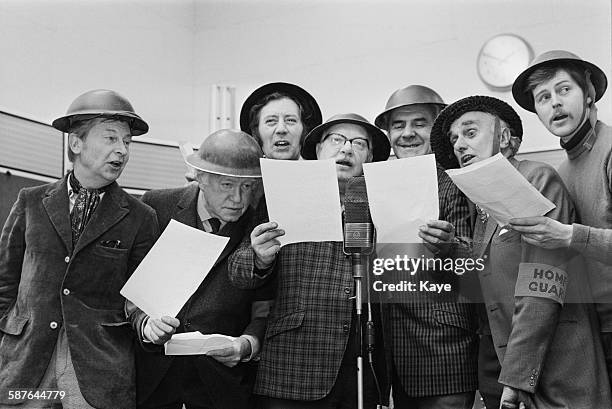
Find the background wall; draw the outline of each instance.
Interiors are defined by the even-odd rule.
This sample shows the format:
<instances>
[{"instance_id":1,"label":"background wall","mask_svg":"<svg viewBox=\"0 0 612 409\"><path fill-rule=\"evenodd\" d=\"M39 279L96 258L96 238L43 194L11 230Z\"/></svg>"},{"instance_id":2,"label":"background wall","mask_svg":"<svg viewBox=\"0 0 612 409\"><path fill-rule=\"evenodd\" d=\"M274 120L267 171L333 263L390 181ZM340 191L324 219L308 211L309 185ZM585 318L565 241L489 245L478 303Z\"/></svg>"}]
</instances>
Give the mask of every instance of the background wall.
<instances>
[{"instance_id":1,"label":"background wall","mask_svg":"<svg viewBox=\"0 0 612 409\"><path fill-rule=\"evenodd\" d=\"M286 81L302 85L319 100L325 118L340 112L355 111L372 120L383 108L388 97L395 89L418 82L436 89L448 103L472 93L493 95L512 103L524 120L526 137L521 151L558 147L558 140L547 134L535 116L517 107L509 92L495 93L484 87L476 72L476 56L484 41L498 33L512 32L529 40L536 54L551 49L562 48L570 50L602 67L612 77L611 5L609 0L392 0L294 0L254 1L175 0L169 1L131 0L92 0L68 1L0 0L0 109L47 122L62 114L75 96L89 89L110 88L125 94L151 126L150 138L168 140L190 140L197 145L209 132L211 84L236 85L238 112L243 101L252 90L265 82ZM598 105L602 120L612 124L612 101L610 90Z\"/></svg>"}]
</instances>

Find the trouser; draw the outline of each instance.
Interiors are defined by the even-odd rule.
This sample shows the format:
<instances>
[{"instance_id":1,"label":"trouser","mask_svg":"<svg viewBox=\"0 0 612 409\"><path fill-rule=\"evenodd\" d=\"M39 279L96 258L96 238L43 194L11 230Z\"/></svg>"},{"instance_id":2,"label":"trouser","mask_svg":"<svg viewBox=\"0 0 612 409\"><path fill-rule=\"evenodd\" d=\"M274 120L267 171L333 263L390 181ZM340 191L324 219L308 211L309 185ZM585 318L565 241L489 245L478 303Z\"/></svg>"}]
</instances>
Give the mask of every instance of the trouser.
<instances>
[{"instance_id":1,"label":"trouser","mask_svg":"<svg viewBox=\"0 0 612 409\"><path fill-rule=\"evenodd\" d=\"M48 389L64 391L66 396L59 402L39 400L32 400L14 407L21 409L95 409L85 399L81 392L75 372L70 353L67 337L63 326L59 329L58 339L53 354L38 389Z\"/></svg>"}]
</instances>

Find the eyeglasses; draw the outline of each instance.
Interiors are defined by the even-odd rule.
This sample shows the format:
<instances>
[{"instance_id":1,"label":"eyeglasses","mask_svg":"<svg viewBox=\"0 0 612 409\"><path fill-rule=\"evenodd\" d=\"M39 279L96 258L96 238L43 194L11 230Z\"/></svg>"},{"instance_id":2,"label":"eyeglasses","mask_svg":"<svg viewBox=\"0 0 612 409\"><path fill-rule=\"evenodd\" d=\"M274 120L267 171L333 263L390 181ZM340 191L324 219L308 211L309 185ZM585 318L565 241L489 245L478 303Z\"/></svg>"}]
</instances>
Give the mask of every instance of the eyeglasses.
<instances>
[{"instance_id":1,"label":"eyeglasses","mask_svg":"<svg viewBox=\"0 0 612 409\"><path fill-rule=\"evenodd\" d=\"M341 134L335 133L331 133L323 138L322 142L329 141L331 145L339 149L346 144L347 141L351 143L353 149L361 152L365 151L369 149L369 141L364 138L359 138L349 139L345 136Z\"/></svg>"}]
</instances>

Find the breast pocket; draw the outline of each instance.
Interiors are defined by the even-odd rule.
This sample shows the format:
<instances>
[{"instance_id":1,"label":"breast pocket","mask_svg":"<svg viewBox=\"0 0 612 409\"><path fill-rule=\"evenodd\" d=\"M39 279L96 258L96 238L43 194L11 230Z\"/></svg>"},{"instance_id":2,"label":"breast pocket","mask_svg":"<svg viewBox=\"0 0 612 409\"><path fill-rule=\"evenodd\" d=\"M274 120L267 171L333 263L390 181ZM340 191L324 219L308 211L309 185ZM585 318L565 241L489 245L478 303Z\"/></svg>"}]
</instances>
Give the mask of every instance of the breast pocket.
<instances>
[{"instance_id":1,"label":"breast pocket","mask_svg":"<svg viewBox=\"0 0 612 409\"><path fill-rule=\"evenodd\" d=\"M292 330L301 327L305 315L305 311L299 311L281 317L269 323L266 333L266 338L267 340L274 337L278 335Z\"/></svg>"}]
</instances>

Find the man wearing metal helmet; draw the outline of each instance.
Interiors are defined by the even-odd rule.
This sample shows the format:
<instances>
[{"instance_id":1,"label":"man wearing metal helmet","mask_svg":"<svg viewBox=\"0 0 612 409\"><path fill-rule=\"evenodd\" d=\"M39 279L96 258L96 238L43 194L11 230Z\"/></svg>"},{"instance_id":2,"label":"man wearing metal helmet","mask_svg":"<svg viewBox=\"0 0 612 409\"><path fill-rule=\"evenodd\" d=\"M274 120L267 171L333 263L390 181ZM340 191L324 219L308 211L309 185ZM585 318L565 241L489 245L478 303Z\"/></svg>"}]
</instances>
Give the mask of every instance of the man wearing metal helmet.
<instances>
[{"instance_id":1,"label":"man wearing metal helmet","mask_svg":"<svg viewBox=\"0 0 612 409\"><path fill-rule=\"evenodd\" d=\"M472 304L452 302L451 296L447 302L441 302L424 293L403 293L403 298L390 304L388 322L393 339L391 353L393 360L393 401L399 407L470 409L473 404L477 381L477 317L475 308ZM389 99L383 112L374 120L377 126L387 131L396 158L408 158L432 153L430 142L430 132L435 118L445 105L442 99L433 89L420 85L411 85L394 92ZM442 167L437 165L440 221L432 221L419 234L437 238L447 243L453 240L452 234L464 237L471 237L470 212L466 198L453 183ZM435 253L439 256L452 256L447 245L446 254ZM431 272L436 281L440 280L439 272ZM418 273L421 278L427 273L422 271Z\"/></svg>"},{"instance_id":2,"label":"man wearing metal helmet","mask_svg":"<svg viewBox=\"0 0 612 409\"><path fill-rule=\"evenodd\" d=\"M563 250L543 249L521 241L520 233L501 226L480 209L474 230L473 258L482 258L484 268L478 275L485 305L490 334L481 336L479 359L479 389L488 407L500 407L517 409L522 402L527 408L550 408L609 407L612 403L602 348L597 333L596 313L589 301L588 283L577 274L581 263ZM517 114L507 103L495 98L484 96L471 96L451 104L440 113L432 129L432 147L440 164L448 169L469 166L501 152L530 183L557 206L546 215L565 224L572 221L575 210L562 180L552 167L539 162L515 160L514 156L522 139L522 124ZM496 382L503 386L503 392L496 388Z\"/></svg>"},{"instance_id":3,"label":"man wearing metal helmet","mask_svg":"<svg viewBox=\"0 0 612 409\"><path fill-rule=\"evenodd\" d=\"M249 362L259 352L273 291L272 282L257 290L241 290L230 284L227 272L228 255L234 251L245 234L252 214L252 202L257 196L261 177L259 160L263 155L256 141L248 134L235 130L220 130L206 137L198 151L186 158L187 164L194 168L197 182L181 188L153 190L143 195L143 201L155 209L161 230L165 228L172 219L207 232L229 237L229 241L210 272L175 318L167 316L155 320L131 306L143 348L137 352L138 388L139 408L182 408L184 403L187 408L249 408L253 374ZM236 337L230 347L209 352L204 356L165 356L161 347L175 331L180 333L196 331L206 334L223 334Z\"/></svg>"},{"instance_id":4,"label":"man wearing metal helmet","mask_svg":"<svg viewBox=\"0 0 612 409\"><path fill-rule=\"evenodd\" d=\"M58 182L21 190L3 229L0 244L0 397L1 404L25 408L56 407L58 400L26 400L28 394L14 394L18 390L29 390L44 389L60 390L65 394L60 405L66 408L128 408L136 405L133 337L124 309L125 300L119 291L155 241L158 228L153 210L124 192L116 183L128 161L132 136L145 134L149 127L136 113L127 99L111 90L94 90L79 96L70 106L66 115L54 121L52 126L68 134L68 155L74 169Z\"/></svg>"},{"instance_id":5,"label":"man wearing metal helmet","mask_svg":"<svg viewBox=\"0 0 612 409\"><path fill-rule=\"evenodd\" d=\"M245 287L255 285L254 276L274 274L278 281L278 294L270 317L254 392L261 395L263 408L355 408L357 404L356 368L355 359L357 353L353 309L354 283L350 260L343 252L341 242L305 242L281 247L277 238L284 234L281 227L272 221L256 226L250 237L250 245L235 252L230 259L229 270L234 282ZM332 117L323 124L313 129L304 140L301 155L306 160L335 159L341 198L346 184L351 177L361 176L364 162L387 160L390 150L388 139L379 129L357 114L340 114ZM376 397L371 371L365 371L365 408L375 407Z\"/></svg>"},{"instance_id":6,"label":"man wearing metal helmet","mask_svg":"<svg viewBox=\"0 0 612 409\"><path fill-rule=\"evenodd\" d=\"M561 145L566 150L567 158L559 167L559 173L568 188L577 209L580 223L564 224L546 217L523 218L510 221L512 228L522 233L526 242L547 248L568 248L582 253L585 257L594 298L597 306L609 373L612 374L612 266L612 128L597 119L597 109L595 104L604 94L607 84L605 73L596 66L567 51L556 50L546 52L536 58L529 68L519 75L513 85L513 94L516 101L525 109L536 114L545 127L554 135L559 137Z\"/></svg>"}]
</instances>

